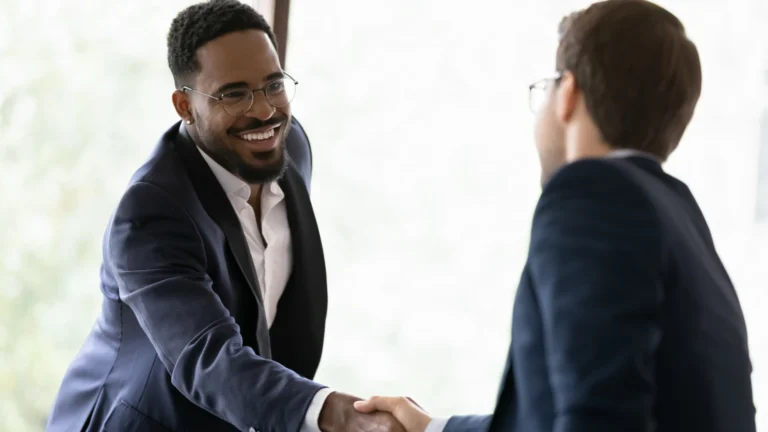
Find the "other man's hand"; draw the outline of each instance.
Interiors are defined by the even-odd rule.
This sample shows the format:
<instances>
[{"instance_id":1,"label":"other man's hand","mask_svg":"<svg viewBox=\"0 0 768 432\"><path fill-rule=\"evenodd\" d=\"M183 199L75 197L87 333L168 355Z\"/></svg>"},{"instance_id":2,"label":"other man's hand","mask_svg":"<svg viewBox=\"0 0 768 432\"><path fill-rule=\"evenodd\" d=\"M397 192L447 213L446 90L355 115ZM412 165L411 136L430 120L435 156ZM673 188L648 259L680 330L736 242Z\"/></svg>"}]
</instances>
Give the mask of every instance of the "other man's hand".
<instances>
[{"instance_id":1,"label":"other man's hand","mask_svg":"<svg viewBox=\"0 0 768 432\"><path fill-rule=\"evenodd\" d=\"M391 413L405 428L406 432L424 432L432 418L417 404L411 399L407 397L385 397L375 396L365 401L359 401L354 403L354 408L363 413L380 412L384 412Z\"/></svg>"},{"instance_id":2,"label":"other man's hand","mask_svg":"<svg viewBox=\"0 0 768 432\"><path fill-rule=\"evenodd\" d=\"M318 422L321 432L406 432L403 427L390 413L382 412L373 412L365 413L356 409L353 405L356 401L361 401L361 399L347 394L337 392L333 392L327 398L322 408Z\"/></svg>"}]
</instances>

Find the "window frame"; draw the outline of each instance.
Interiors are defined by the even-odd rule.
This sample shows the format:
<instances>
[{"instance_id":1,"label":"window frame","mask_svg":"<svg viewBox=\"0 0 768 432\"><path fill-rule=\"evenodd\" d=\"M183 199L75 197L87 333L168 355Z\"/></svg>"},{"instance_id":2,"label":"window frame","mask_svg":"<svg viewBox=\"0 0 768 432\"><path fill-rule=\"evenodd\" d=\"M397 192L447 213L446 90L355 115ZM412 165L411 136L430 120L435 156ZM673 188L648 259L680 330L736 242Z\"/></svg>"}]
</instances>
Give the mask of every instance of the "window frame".
<instances>
[{"instance_id":1,"label":"window frame","mask_svg":"<svg viewBox=\"0 0 768 432\"><path fill-rule=\"evenodd\" d=\"M259 12L263 14L265 18L272 28L276 38L278 55L283 69L286 69L286 60L288 33L290 9L290 0L250 0L253 7Z\"/></svg>"}]
</instances>

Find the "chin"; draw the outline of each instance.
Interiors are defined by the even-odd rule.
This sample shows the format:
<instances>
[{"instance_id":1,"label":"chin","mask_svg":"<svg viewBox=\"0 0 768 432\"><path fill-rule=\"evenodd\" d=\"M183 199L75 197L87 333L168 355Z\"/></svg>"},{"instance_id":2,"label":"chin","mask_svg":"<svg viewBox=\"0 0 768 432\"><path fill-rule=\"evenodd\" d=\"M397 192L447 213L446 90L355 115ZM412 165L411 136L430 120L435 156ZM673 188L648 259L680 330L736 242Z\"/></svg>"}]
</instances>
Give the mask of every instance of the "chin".
<instances>
[{"instance_id":1,"label":"chin","mask_svg":"<svg viewBox=\"0 0 768 432\"><path fill-rule=\"evenodd\" d=\"M248 164L258 169L258 167L282 163L285 156L285 145L281 145L268 151L260 152L250 152Z\"/></svg>"},{"instance_id":2,"label":"chin","mask_svg":"<svg viewBox=\"0 0 768 432\"><path fill-rule=\"evenodd\" d=\"M239 175L247 182L252 184L265 183L280 179L287 168L287 159L282 148L278 148L269 152L265 152L251 158L251 160L242 164L239 169Z\"/></svg>"}]
</instances>

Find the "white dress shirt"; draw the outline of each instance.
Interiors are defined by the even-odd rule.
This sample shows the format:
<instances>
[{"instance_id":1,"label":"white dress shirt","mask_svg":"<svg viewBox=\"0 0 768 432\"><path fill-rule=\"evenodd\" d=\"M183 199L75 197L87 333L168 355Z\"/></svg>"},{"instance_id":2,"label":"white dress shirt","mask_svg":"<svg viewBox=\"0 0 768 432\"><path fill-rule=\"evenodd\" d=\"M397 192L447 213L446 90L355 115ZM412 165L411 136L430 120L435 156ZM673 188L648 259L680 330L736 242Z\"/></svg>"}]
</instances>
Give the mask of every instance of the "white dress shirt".
<instances>
[{"instance_id":1,"label":"white dress shirt","mask_svg":"<svg viewBox=\"0 0 768 432\"><path fill-rule=\"evenodd\" d=\"M276 181L262 185L261 195L261 231L257 222L254 209L248 202L251 192L249 185L220 165L198 147L200 153L221 185L238 217L256 270L259 287L262 295L267 324L270 328L273 323L277 312L277 305L289 279L293 265L291 234L288 222L284 193ZM301 432L320 432L318 424L319 415L326 398L332 391L325 387L316 393L307 411Z\"/></svg>"}]
</instances>

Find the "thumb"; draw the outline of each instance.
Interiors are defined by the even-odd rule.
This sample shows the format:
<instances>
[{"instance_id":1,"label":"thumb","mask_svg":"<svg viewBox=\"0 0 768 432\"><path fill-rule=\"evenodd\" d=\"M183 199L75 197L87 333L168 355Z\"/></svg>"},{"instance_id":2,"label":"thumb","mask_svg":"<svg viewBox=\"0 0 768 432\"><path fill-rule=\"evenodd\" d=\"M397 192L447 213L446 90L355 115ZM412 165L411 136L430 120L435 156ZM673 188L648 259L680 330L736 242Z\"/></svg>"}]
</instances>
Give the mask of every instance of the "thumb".
<instances>
[{"instance_id":1,"label":"thumb","mask_svg":"<svg viewBox=\"0 0 768 432\"><path fill-rule=\"evenodd\" d=\"M367 400L354 402L354 407L358 412L369 413L375 411L380 411L393 412L396 406L395 398L387 397L373 396Z\"/></svg>"}]
</instances>

